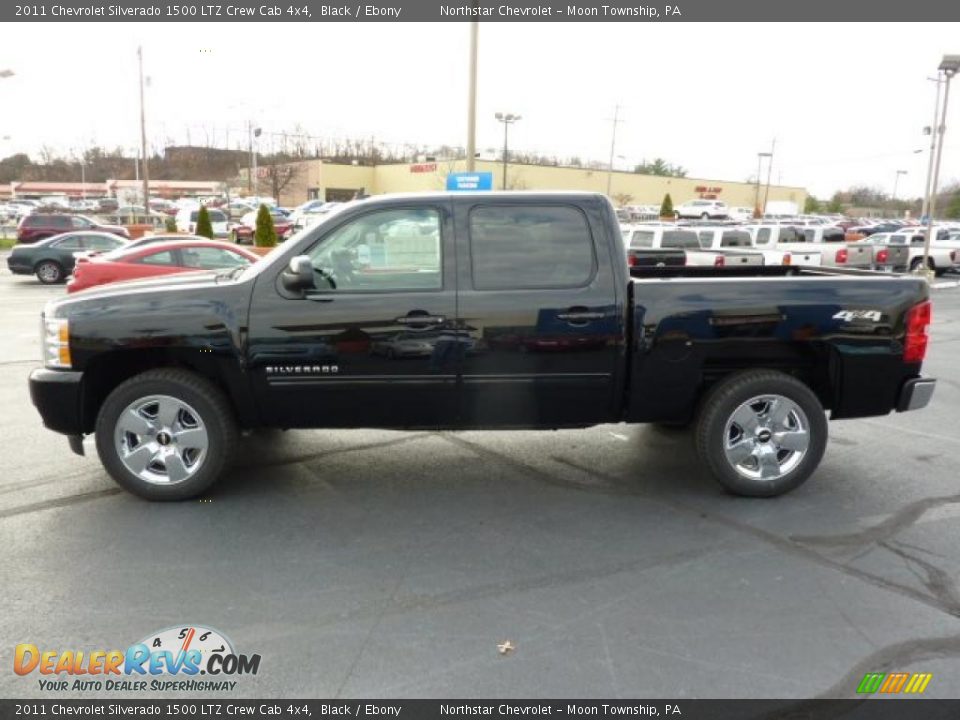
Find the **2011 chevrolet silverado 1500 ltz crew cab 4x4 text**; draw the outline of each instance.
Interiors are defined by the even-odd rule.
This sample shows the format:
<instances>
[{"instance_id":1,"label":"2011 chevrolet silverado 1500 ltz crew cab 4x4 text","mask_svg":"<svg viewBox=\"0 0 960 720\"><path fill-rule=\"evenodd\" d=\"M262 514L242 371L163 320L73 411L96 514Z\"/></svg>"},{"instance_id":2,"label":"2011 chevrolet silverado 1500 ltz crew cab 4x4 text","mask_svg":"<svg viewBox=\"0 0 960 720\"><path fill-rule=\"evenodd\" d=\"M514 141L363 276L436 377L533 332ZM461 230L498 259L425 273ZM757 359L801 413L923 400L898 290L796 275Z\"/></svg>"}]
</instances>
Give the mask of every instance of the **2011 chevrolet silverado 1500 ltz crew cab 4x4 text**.
<instances>
[{"instance_id":1,"label":"2011 chevrolet silverado 1500 ltz crew cab 4x4 text","mask_svg":"<svg viewBox=\"0 0 960 720\"><path fill-rule=\"evenodd\" d=\"M204 492L233 458L239 432L267 428L573 428L616 422L682 424L696 418L695 441L701 459L725 488L740 495L775 496L799 486L818 466L827 444L827 418L853 418L921 408L929 402L936 381L920 377L931 313L925 279L831 269L788 267L628 267L614 209L605 197L596 194L495 192L385 196L346 203L248 269L198 273L91 289L47 304L42 320L45 366L30 374L31 397L49 429L68 435L74 451L83 452L82 435L94 433L101 461L118 484L147 499L182 499Z\"/></svg>"}]
</instances>

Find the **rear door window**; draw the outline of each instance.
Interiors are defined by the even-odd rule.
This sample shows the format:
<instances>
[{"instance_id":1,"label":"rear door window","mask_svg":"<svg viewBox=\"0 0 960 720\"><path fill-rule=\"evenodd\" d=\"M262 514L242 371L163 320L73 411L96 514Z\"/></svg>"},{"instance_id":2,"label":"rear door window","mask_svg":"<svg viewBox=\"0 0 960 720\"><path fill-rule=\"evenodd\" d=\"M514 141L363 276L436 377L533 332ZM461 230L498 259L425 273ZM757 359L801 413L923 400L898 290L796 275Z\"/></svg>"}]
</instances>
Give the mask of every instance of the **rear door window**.
<instances>
[{"instance_id":1,"label":"rear door window","mask_svg":"<svg viewBox=\"0 0 960 720\"><path fill-rule=\"evenodd\" d=\"M84 245L80 237L76 235L68 235L53 243L53 246L59 249L68 250L79 250L83 249Z\"/></svg>"},{"instance_id":2,"label":"rear door window","mask_svg":"<svg viewBox=\"0 0 960 720\"><path fill-rule=\"evenodd\" d=\"M137 262L141 264L156 266L177 266L173 251L165 250L146 255L140 258Z\"/></svg>"},{"instance_id":3,"label":"rear door window","mask_svg":"<svg viewBox=\"0 0 960 720\"><path fill-rule=\"evenodd\" d=\"M470 252L474 288L481 290L555 288L572 288L586 286L593 277L597 268L592 237L585 215L577 208L560 205L535 206L484 205L473 208L469 216Z\"/></svg>"}]
</instances>

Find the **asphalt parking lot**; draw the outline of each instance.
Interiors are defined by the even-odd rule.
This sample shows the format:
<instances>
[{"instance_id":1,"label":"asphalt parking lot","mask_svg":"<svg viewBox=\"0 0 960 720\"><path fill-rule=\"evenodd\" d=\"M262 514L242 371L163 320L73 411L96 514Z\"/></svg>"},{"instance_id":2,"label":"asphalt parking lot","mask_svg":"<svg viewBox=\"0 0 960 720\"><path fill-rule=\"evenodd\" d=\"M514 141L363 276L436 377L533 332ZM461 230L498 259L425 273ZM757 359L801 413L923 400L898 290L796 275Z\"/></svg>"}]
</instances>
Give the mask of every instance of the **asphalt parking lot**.
<instances>
[{"instance_id":1,"label":"asphalt parking lot","mask_svg":"<svg viewBox=\"0 0 960 720\"><path fill-rule=\"evenodd\" d=\"M620 425L565 432L411 433L375 431L289 432L248 439L237 467L203 501L152 505L117 489L90 450L84 459L69 452L65 438L44 430L28 398L26 376L39 359L38 315L45 301L64 292L9 273L1 256L0 472L0 697L102 697L41 691L35 675L23 679L10 671L14 645L27 641L49 649L123 648L162 628L193 623L220 629L240 652L262 655L259 674L238 679L234 697L404 698L409 697L656 697L853 697L864 672L933 672L926 697L960 697L960 492L957 468L960 440L960 289L955 282L933 290L934 320L926 373L940 379L931 407L921 412L832 424L827 456L814 478L793 494L769 501L726 496L695 460L689 434Z\"/></svg>"}]
</instances>

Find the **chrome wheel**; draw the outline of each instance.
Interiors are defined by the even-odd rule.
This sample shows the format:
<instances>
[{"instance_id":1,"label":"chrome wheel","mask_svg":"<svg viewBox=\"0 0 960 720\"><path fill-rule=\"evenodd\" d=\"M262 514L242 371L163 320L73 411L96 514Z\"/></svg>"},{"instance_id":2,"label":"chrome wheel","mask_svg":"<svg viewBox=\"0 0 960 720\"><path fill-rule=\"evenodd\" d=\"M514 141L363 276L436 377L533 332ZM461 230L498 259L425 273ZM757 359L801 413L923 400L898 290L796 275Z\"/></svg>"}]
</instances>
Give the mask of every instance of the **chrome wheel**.
<instances>
[{"instance_id":1,"label":"chrome wheel","mask_svg":"<svg viewBox=\"0 0 960 720\"><path fill-rule=\"evenodd\" d=\"M755 396L738 406L725 423L724 450L727 460L735 471L744 478L767 481L777 480L792 471L800 464L810 445L810 425L807 417L798 404L783 395L770 395Z\"/></svg>"},{"instance_id":2,"label":"chrome wheel","mask_svg":"<svg viewBox=\"0 0 960 720\"><path fill-rule=\"evenodd\" d=\"M188 404L174 397L163 395L150 395L130 403L120 414L115 425L114 442L117 455L127 470L147 483L170 485L185 481L197 473L206 458L209 441L207 430L199 414Z\"/></svg>"}]
</instances>

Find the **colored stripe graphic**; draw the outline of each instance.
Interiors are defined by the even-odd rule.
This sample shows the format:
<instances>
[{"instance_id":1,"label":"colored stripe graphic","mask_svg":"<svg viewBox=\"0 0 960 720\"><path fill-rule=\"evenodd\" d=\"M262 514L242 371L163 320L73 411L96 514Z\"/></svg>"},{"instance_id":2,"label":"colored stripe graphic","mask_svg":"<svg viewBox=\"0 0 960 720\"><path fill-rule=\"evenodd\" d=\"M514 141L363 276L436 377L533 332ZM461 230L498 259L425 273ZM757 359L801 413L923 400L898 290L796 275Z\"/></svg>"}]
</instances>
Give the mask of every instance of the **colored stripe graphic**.
<instances>
[{"instance_id":1,"label":"colored stripe graphic","mask_svg":"<svg viewBox=\"0 0 960 720\"><path fill-rule=\"evenodd\" d=\"M883 673L867 673L862 680L857 689L857 693L863 693L868 694L876 692L879 688L885 676Z\"/></svg>"},{"instance_id":2,"label":"colored stripe graphic","mask_svg":"<svg viewBox=\"0 0 960 720\"><path fill-rule=\"evenodd\" d=\"M914 673L904 692L916 694L923 693L932 678L932 673Z\"/></svg>"},{"instance_id":3,"label":"colored stripe graphic","mask_svg":"<svg viewBox=\"0 0 960 720\"><path fill-rule=\"evenodd\" d=\"M900 672L891 674L879 673L866 673L855 691L860 694L871 694L877 692L888 694L906 693L913 694L920 694L924 692L932 679L932 673L913 673Z\"/></svg>"},{"instance_id":4,"label":"colored stripe graphic","mask_svg":"<svg viewBox=\"0 0 960 720\"><path fill-rule=\"evenodd\" d=\"M899 693L904 685L910 674L901 672L902 673L892 673L888 675L886 680L880 688L880 692L890 694L895 693Z\"/></svg>"}]
</instances>

